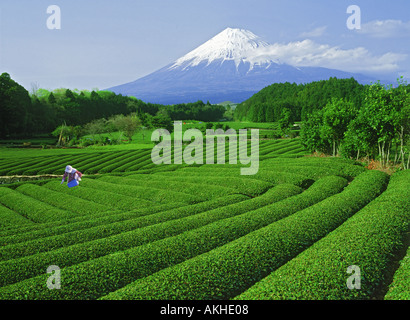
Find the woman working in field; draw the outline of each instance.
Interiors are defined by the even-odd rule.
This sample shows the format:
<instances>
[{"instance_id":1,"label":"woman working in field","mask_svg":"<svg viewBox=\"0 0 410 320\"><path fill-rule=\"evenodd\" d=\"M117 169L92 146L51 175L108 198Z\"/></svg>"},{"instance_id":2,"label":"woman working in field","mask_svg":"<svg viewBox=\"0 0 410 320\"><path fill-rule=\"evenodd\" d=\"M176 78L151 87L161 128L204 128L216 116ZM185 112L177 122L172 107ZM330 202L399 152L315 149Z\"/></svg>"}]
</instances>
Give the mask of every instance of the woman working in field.
<instances>
[{"instance_id":1,"label":"woman working in field","mask_svg":"<svg viewBox=\"0 0 410 320\"><path fill-rule=\"evenodd\" d=\"M81 181L82 173L76 169L69 165L67 165L65 171L61 184L63 184L66 178L68 177L68 186L75 186L79 184L79 181Z\"/></svg>"}]
</instances>

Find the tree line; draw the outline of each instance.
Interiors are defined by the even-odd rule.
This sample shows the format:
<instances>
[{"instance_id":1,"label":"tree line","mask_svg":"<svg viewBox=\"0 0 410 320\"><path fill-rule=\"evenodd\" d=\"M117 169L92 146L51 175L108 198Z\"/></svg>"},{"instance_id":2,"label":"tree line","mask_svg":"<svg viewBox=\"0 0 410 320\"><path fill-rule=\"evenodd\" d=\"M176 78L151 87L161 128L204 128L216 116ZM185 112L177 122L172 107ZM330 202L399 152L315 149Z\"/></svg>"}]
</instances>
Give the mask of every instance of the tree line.
<instances>
[{"instance_id":1,"label":"tree line","mask_svg":"<svg viewBox=\"0 0 410 320\"><path fill-rule=\"evenodd\" d=\"M409 169L410 159L410 87L400 78L396 87L383 85L378 82L364 87L361 103L357 103L347 98L331 98L322 109L314 110L307 118L302 125L301 132L302 143L311 151L357 159L363 158L372 159L378 159L384 168L389 164L401 164L404 169Z\"/></svg>"},{"instance_id":2,"label":"tree line","mask_svg":"<svg viewBox=\"0 0 410 320\"><path fill-rule=\"evenodd\" d=\"M323 109L331 98L345 99L360 107L363 100L363 94L365 86L358 83L354 78L344 79L331 78L328 80L317 81L305 84L287 83L275 83L263 89L247 100L239 104L235 110L234 119L241 121L264 122L276 122L282 119L285 115L290 116L293 121L304 121L315 110Z\"/></svg>"},{"instance_id":3,"label":"tree line","mask_svg":"<svg viewBox=\"0 0 410 320\"><path fill-rule=\"evenodd\" d=\"M28 137L39 134L49 134L62 125L72 127L83 126L97 119L107 119L116 115L128 116L136 113L142 122L148 118L153 121L154 125L158 122L164 121L164 117L171 120L180 120L219 121L226 110L223 106L213 105L199 101L192 103L174 105L170 106L148 103L131 96L124 96L108 91L73 90L62 88L51 91L44 89L37 89L30 93L22 86L12 79L8 73L2 73L0 77L0 138Z\"/></svg>"}]
</instances>

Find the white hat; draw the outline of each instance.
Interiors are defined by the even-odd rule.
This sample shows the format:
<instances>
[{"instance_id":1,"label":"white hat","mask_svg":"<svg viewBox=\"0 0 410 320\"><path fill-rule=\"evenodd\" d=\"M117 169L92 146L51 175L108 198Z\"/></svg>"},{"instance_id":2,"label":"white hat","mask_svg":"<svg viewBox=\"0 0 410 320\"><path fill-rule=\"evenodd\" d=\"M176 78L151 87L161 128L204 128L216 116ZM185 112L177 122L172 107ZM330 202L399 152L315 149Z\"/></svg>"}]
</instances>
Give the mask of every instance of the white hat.
<instances>
[{"instance_id":1,"label":"white hat","mask_svg":"<svg viewBox=\"0 0 410 320\"><path fill-rule=\"evenodd\" d=\"M71 172L73 168L69 165L67 165L65 171L65 172L70 173Z\"/></svg>"}]
</instances>

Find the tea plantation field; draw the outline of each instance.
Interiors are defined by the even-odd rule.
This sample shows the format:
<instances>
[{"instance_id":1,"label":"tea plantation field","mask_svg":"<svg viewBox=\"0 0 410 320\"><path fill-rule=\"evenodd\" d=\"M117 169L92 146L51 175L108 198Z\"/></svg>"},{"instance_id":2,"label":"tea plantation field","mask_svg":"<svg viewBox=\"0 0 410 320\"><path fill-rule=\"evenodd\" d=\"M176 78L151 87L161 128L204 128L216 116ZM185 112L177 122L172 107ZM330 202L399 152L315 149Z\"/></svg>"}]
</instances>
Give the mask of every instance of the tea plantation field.
<instances>
[{"instance_id":1,"label":"tea plantation field","mask_svg":"<svg viewBox=\"0 0 410 320\"><path fill-rule=\"evenodd\" d=\"M13 159L0 156L0 176L62 175L67 163L84 173L80 186L70 189L61 184L61 177L2 185L0 190L0 300L37 299L160 300L164 299L193 300L232 299L236 300L295 299L327 300L376 299L406 300L410 299L409 236L410 208L410 172L402 171L391 176L379 171L370 171L352 161L335 158L308 157L298 140L260 141L260 162L258 174L251 176L240 176L240 165L154 165L148 149L66 154ZM61 288L52 290L47 287L49 266L58 266L61 273ZM353 265L360 269L359 280L360 288L349 289L347 283L352 275L346 271Z\"/></svg>"}]
</instances>

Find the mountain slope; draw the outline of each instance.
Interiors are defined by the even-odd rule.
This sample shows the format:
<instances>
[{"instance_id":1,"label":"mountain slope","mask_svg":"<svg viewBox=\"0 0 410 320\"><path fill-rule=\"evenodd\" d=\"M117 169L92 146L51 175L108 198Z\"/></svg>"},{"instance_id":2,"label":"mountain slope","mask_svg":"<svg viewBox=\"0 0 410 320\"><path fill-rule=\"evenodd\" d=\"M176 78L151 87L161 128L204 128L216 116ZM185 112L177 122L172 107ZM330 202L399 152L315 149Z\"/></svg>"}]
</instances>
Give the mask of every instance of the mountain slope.
<instances>
[{"instance_id":1,"label":"mountain slope","mask_svg":"<svg viewBox=\"0 0 410 320\"><path fill-rule=\"evenodd\" d=\"M365 76L331 69L310 67L296 67L282 63L277 59L258 54L259 49L270 45L248 30L227 28L223 31L205 43L169 65L151 74L132 82L107 89L119 94L134 96L144 101L153 103L170 104L193 102L200 100L217 103L228 100L237 103L244 101L263 88L273 83L287 82L304 83L321 80L325 80L331 77L344 78L354 78L361 83L369 83L374 80Z\"/></svg>"}]
</instances>

